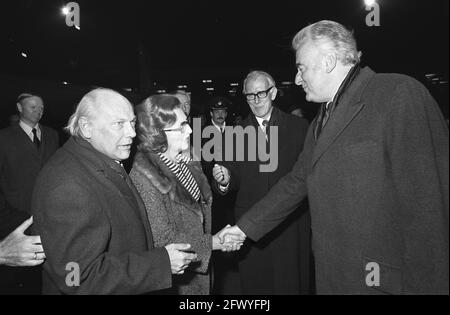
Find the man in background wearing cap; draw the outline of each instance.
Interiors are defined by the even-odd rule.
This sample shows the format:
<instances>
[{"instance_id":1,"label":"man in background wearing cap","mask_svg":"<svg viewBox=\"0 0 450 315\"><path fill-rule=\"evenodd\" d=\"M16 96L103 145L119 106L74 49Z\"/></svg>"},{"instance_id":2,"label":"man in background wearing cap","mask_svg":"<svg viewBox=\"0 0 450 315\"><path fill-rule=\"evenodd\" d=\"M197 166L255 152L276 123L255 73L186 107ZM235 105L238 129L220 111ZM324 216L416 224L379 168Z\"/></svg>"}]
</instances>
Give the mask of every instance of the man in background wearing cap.
<instances>
[{"instance_id":1,"label":"man in background wearing cap","mask_svg":"<svg viewBox=\"0 0 450 315\"><path fill-rule=\"evenodd\" d=\"M234 210L235 220L237 220L270 191L271 187L277 183L279 179L290 171L303 148L303 142L307 132L308 124L297 117L285 113L272 105L278 92L271 74L261 71L252 71L247 75L243 85L243 91L251 112L242 123L243 128L253 126L256 130L260 129L268 135L271 126L278 127L278 137L275 144L278 154L278 168L272 172L260 172L260 166L265 163L259 160L253 161L249 158L243 161L226 161L214 167L213 174L220 187L213 185L219 192L237 191L237 195ZM303 207L297 210L276 229L258 242L247 241L239 252L239 271L241 282L242 294L270 295L275 294L309 294L310 228L309 215ZM273 142L269 147L274 147Z\"/></svg>"},{"instance_id":2,"label":"man in background wearing cap","mask_svg":"<svg viewBox=\"0 0 450 315\"><path fill-rule=\"evenodd\" d=\"M220 155L221 156L220 160L213 159L212 161L206 161L202 158L202 164L203 170L211 185L214 185L215 183L212 173L213 168L216 163L222 164L225 158L225 133L226 121L228 114L228 109L231 105L231 101L224 97L218 96L209 100L209 104L211 120L209 124L205 126L205 128L213 126L215 128L220 131L222 138L222 149ZM227 224L231 224L233 216L229 208L234 206L234 201L231 195L230 196L217 193L213 191L212 220L212 230L219 231ZM209 138L203 138L203 144L210 141L214 136L212 133ZM215 147L213 146L210 153L215 155L214 149Z\"/></svg>"},{"instance_id":3,"label":"man in background wearing cap","mask_svg":"<svg viewBox=\"0 0 450 315\"><path fill-rule=\"evenodd\" d=\"M217 251L213 253L214 275L213 294L234 294L239 287L236 257L234 253L229 253ZM202 164L203 170L211 186L215 184L212 174L212 169L216 163L222 163L225 157L225 128L227 125L226 121L228 116L228 111L232 104L228 98L220 96L215 96L207 102L209 108L211 120L204 128L213 127L220 131L222 138L222 142L221 160L206 161L202 158ZM231 210L234 206L235 197L235 193L231 193L226 195L220 194L213 190L212 217L212 233L219 232L226 224L234 224L234 216ZM209 138L202 139L204 144L212 139L212 133ZM211 154L217 153L212 146Z\"/></svg>"},{"instance_id":4,"label":"man in background wearing cap","mask_svg":"<svg viewBox=\"0 0 450 315\"><path fill-rule=\"evenodd\" d=\"M43 115L44 105L41 97L27 93L22 93L17 100L17 108L20 118L19 123L11 126L0 131L0 241L10 234L10 238L15 235L23 241L28 237L21 233L17 234L11 233L30 216L31 211L30 206L32 192L36 177L43 166L57 149L59 145L59 139L56 131L39 123ZM0 294L39 294L41 290L41 274L40 267L8 267L2 266L0 270ZM20 242L8 242L15 245L19 246ZM39 257L30 257L37 259L45 254L41 253Z\"/></svg>"}]
</instances>

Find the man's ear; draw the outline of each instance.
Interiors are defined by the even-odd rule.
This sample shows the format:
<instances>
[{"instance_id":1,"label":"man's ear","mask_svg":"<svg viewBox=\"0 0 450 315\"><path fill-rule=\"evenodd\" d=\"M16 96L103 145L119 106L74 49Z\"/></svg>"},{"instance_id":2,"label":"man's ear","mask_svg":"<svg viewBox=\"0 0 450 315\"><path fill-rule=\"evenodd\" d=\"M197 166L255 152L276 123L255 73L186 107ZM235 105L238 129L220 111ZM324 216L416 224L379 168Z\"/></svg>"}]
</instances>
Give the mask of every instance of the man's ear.
<instances>
[{"instance_id":1,"label":"man's ear","mask_svg":"<svg viewBox=\"0 0 450 315\"><path fill-rule=\"evenodd\" d=\"M271 100L274 101L277 95L278 90L276 90L278 89L274 86L271 91L270 93L271 95Z\"/></svg>"},{"instance_id":2,"label":"man's ear","mask_svg":"<svg viewBox=\"0 0 450 315\"><path fill-rule=\"evenodd\" d=\"M18 101L16 104L18 112L21 113L22 113L22 106Z\"/></svg>"},{"instance_id":3,"label":"man's ear","mask_svg":"<svg viewBox=\"0 0 450 315\"><path fill-rule=\"evenodd\" d=\"M81 133L85 139L90 139L92 135L92 127L87 118L85 117L80 117L80 120L79 118L78 123Z\"/></svg>"},{"instance_id":4,"label":"man's ear","mask_svg":"<svg viewBox=\"0 0 450 315\"><path fill-rule=\"evenodd\" d=\"M330 52L326 54L324 59L325 61L325 68L327 73L331 73L335 68L337 64L337 57L335 53L334 52Z\"/></svg>"}]
</instances>

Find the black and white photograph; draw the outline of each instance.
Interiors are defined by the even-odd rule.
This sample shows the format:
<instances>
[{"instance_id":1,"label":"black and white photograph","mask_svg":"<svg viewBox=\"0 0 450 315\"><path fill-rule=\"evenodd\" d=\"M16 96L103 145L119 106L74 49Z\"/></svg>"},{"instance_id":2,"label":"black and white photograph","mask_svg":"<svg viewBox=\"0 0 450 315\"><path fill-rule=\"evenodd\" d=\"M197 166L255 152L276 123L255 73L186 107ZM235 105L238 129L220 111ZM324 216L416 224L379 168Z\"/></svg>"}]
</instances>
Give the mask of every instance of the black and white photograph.
<instances>
[{"instance_id":1,"label":"black and white photograph","mask_svg":"<svg viewBox=\"0 0 450 315\"><path fill-rule=\"evenodd\" d=\"M181 312L248 311L274 312L285 303L302 303L294 296L335 295L449 295L449 0L229 0L108 1L104 0L17 0L1 3L0 42L0 295L158 295L149 299Z\"/></svg>"}]
</instances>

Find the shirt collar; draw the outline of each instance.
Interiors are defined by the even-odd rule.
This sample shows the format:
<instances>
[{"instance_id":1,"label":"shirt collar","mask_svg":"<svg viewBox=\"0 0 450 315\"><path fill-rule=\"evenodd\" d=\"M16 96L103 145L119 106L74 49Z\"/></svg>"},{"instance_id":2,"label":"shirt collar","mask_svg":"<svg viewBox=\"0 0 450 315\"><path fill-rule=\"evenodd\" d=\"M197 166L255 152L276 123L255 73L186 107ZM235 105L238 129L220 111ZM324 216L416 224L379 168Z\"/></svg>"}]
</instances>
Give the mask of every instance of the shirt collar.
<instances>
[{"instance_id":1,"label":"shirt collar","mask_svg":"<svg viewBox=\"0 0 450 315\"><path fill-rule=\"evenodd\" d=\"M256 116L255 117L258 123L261 127L265 127L263 125L263 121L265 120L270 121L270 120L272 113L268 116L268 117L264 119Z\"/></svg>"},{"instance_id":2,"label":"shirt collar","mask_svg":"<svg viewBox=\"0 0 450 315\"><path fill-rule=\"evenodd\" d=\"M27 124L21 120L19 121L19 125L26 134L30 136L32 133L33 128L31 127ZM41 137L41 130L38 123L33 127L36 129L37 135L40 140Z\"/></svg>"},{"instance_id":3,"label":"shirt collar","mask_svg":"<svg viewBox=\"0 0 450 315\"><path fill-rule=\"evenodd\" d=\"M221 130L221 129L226 127L226 122L225 122L221 125L216 124L212 118L211 120L212 124L218 129Z\"/></svg>"}]
</instances>

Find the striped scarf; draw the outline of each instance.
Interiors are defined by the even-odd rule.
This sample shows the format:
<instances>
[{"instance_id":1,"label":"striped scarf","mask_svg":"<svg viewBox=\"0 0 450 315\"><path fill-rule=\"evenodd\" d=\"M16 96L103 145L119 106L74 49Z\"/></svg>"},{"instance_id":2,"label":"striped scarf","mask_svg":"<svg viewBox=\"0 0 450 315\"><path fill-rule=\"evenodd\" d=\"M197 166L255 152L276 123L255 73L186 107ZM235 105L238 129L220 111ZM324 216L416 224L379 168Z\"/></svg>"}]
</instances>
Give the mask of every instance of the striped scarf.
<instances>
[{"instance_id":1,"label":"striped scarf","mask_svg":"<svg viewBox=\"0 0 450 315\"><path fill-rule=\"evenodd\" d=\"M200 198L200 191L199 187L192 174L186 165L192 160L187 156L179 154L176 158L178 164L171 161L163 155L159 153L160 158L166 165L175 175L178 180L186 190L190 193L194 200L198 202Z\"/></svg>"}]
</instances>

